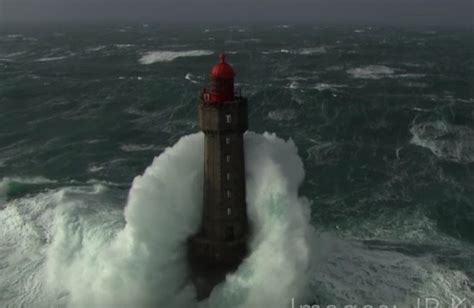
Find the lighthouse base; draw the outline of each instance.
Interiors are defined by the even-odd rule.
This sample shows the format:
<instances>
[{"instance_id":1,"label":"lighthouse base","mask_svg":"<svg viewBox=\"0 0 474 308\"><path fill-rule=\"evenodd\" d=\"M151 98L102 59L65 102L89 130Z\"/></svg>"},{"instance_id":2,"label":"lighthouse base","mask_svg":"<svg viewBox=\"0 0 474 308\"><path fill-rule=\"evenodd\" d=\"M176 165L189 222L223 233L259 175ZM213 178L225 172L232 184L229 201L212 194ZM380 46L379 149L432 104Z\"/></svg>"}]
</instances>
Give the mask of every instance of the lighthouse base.
<instances>
[{"instance_id":1,"label":"lighthouse base","mask_svg":"<svg viewBox=\"0 0 474 308\"><path fill-rule=\"evenodd\" d=\"M218 241L213 241L197 236L189 240L188 251L188 257L191 273L191 279L196 288L197 294L197 299L200 301L208 297L215 286L224 281L227 274L235 271L239 266L247 253L247 245L244 239L240 240L220 242Z\"/></svg>"}]
</instances>

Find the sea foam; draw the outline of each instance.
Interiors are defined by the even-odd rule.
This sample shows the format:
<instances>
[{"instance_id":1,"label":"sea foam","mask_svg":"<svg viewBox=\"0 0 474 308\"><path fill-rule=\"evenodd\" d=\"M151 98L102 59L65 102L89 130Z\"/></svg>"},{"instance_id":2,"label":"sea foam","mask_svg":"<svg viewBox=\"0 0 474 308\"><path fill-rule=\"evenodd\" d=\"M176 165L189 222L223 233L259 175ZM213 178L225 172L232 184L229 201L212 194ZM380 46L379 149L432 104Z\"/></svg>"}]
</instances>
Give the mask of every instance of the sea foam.
<instances>
[{"instance_id":1,"label":"sea foam","mask_svg":"<svg viewBox=\"0 0 474 308\"><path fill-rule=\"evenodd\" d=\"M248 212L252 230L250 253L236 272L227 276L226 281L216 287L208 300L198 304L195 299L195 290L190 282L186 258L186 239L198 230L202 205L203 151L203 135L199 133L185 137L154 160L142 176L135 177L124 213L126 225L117 232L112 232L103 225L83 225L76 209L67 206L58 208L53 231L53 241L47 252L47 281L51 293L66 300L67 305L78 307L134 306L132 307L287 307L291 298L303 298L306 292L311 255L310 242L313 230L309 223L310 213L308 200L298 197L298 189L304 178L303 164L292 141L283 141L274 135L249 133L245 134Z\"/></svg>"},{"instance_id":2,"label":"sea foam","mask_svg":"<svg viewBox=\"0 0 474 308\"><path fill-rule=\"evenodd\" d=\"M353 78L362 79L379 79L392 76L395 72L396 71L392 68L386 66L380 65L369 65L364 67L354 68L347 70L347 73L353 77Z\"/></svg>"},{"instance_id":3,"label":"sea foam","mask_svg":"<svg viewBox=\"0 0 474 308\"><path fill-rule=\"evenodd\" d=\"M36 60L36 62L44 62L57 61L66 59L73 56L75 54L72 54L68 55L60 56L44 57Z\"/></svg>"},{"instance_id":4,"label":"sea foam","mask_svg":"<svg viewBox=\"0 0 474 308\"><path fill-rule=\"evenodd\" d=\"M32 185L51 184L56 183L56 181L48 179L44 177L5 177L0 180L0 206L5 202L8 194L12 186L27 185Z\"/></svg>"},{"instance_id":5,"label":"sea foam","mask_svg":"<svg viewBox=\"0 0 474 308\"><path fill-rule=\"evenodd\" d=\"M431 122L424 122L413 125L410 129L412 136L411 143L428 149L436 156L441 159L462 163L469 163L474 162L474 130L465 126L450 124L443 121L435 121Z\"/></svg>"},{"instance_id":6,"label":"sea foam","mask_svg":"<svg viewBox=\"0 0 474 308\"><path fill-rule=\"evenodd\" d=\"M297 193L304 176L303 165L292 141L283 141L274 135L249 133L245 134L247 189L247 206L251 226L250 253L236 272L227 276L225 281L216 287L207 301L197 304L186 262L186 240L199 226L202 195L202 165L203 135L199 133L185 137L158 157L144 173L133 181L124 210L118 205L124 185L91 180L86 184L45 190L40 193L10 200L0 212L0 305L8 307L194 307L198 308L215 307L291 307L293 297L296 308L301 304L338 305L352 304L377 306L396 303L403 307L413 304L415 299L431 294L448 303L454 295L474 304L471 278L456 269L449 269L435 260L453 254L462 260L472 260L472 252L467 243L457 244L450 237L447 242L438 239L435 226L423 215L402 221L407 230L413 230L413 223L423 233L425 228L433 246L420 255L417 242L410 244L404 229L387 229L404 235L397 241L384 241L384 225L396 223L401 217L383 217L353 231L370 232L362 238L374 237L373 241L349 240L320 230L316 236L309 222L311 215L308 201ZM23 178L23 182L51 182L43 178ZM3 183L10 183L12 179L4 179ZM427 222L418 226L420 220Z\"/></svg>"},{"instance_id":7,"label":"sea foam","mask_svg":"<svg viewBox=\"0 0 474 308\"><path fill-rule=\"evenodd\" d=\"M142 64L152 64L158 62L170 62L178 58L187 57L191 57L208 56L214 54L214 52L209 50L190 50L188 51L154 51L145 53L138 61Z\"/></svg>"}]
</instances>

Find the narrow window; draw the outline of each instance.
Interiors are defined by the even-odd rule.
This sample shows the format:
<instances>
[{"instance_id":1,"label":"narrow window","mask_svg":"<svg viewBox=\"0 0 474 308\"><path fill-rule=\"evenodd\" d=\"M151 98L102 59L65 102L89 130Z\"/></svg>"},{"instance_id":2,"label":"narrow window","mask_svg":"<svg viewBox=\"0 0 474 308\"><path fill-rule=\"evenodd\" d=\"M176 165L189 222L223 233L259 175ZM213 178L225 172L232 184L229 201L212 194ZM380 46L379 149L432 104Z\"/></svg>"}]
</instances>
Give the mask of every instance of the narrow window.
<instances>
[{"instance_id":1,"label":"narrow window","mask_svg":"<svg viewBox=\"0 0 474 308\"><path fill-rule=\"evenodd\" d=\"M231 214L231 208L227 208L227 215L230 216Z\"/></svg>"},{"instance_id":2,"label":"narrow window","mask_svg":"<svg viewBox=\"0 0 474 308\"><path fill-rule=\"evenodd\" d=\"M230 173L228 173L226 174L226 178L229 182L231 177Z\"/></svg>"},{"instance_id":3,"label":"narrow window","mask_svg":"<svg viewBox=\"0 0 474 308\"><path fill-rule=\"evenodd\" d=\"M226 123L231 123L232 122L232 118L231 114L227 114L226 117Z\"/></svg>"},{"instance_id":4,"label":"narrow window","mask_svg":"<svg viewBox=\"0 0 474 308\"><path fill-rule=\"evenodd\" d=\"M229 198L230 200L231 196L231 191L229 190L227 190L227 198Z\"/></svg>"},{"instance_id":5,"label":"narrow window","mask_svg":"<svg viewBox=\"0 0 474 308\"><path fill-rule=\"evenodd\" d=\"M230 155L226 155L226 162L230 162Z\"/></svg>"},{"instance_id":6,"label":"narrow window","mask_svg":"<svg viewBox=\"0 0 474 308\"><path fill-rule=\"evenodd\" d=\"M226 137L226 140L225 141L228 146L230 143L230 137Z\"/></svg>"}]
</instances>

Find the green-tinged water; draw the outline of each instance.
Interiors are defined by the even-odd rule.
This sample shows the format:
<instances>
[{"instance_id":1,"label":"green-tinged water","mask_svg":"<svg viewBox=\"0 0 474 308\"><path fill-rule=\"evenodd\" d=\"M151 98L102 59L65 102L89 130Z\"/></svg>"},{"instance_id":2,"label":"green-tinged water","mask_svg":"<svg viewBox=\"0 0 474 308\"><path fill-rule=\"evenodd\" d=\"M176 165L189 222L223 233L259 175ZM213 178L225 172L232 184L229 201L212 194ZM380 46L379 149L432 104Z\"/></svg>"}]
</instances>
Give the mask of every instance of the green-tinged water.
<instances>
[{"instance_id":1,"label":"green-tinged water","mask_svg":"<svg viewBox=\"0 0 474 308\"><path fill-rule=\"evenodd\" d=\"M434 297L446 303L455 296L474 304L474 40L472 30L435 28L405 29L369 27L305 27L291 26L171 28L152 25L94 27L35 27L3 26L0 30L0 304L39 305L53 301L65 306L73 297L66 290L56 297L49 294L45 268L51 258L50 247L58 235L53 230L57 211L72 204L75 219L71 224L91 225L111 236L125 224L122 213L133 178L143 173L153 159L185 135L197 132L197 98L219 53L224 51L237 73L237 85L248 98L251 132L275 132L279 138L293 140L304 163L305 179L299 191L311 201L311 222L318 234L316 265L311 281L312 302L324 304L416 304L416 298Z\"/></svg>"}]
</instances>

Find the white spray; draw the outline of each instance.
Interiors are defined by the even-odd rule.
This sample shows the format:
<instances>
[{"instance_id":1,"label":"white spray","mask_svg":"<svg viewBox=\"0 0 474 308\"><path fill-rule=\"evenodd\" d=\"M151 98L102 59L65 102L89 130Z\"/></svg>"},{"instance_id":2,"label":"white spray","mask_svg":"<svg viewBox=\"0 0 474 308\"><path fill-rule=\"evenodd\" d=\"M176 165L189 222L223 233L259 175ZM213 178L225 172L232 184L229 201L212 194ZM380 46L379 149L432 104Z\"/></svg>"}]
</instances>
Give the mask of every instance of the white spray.
<instances>
[{"instance_id":1,"label":"white spray","mask_svg":"<svg viewBox=\"0 0 474 308\"><path fill-rule=\"evenodd\" d=\"M47 267L48 285L57 298L62 298L65 304L75 307L102 307L115 306L148 307L288 307L292 298L302 298L307 288L308 277L311 255L309 240L313 232L309 222L310 214L307 200L298 197L298 188L304 177L303 165L292 141L285 142L273 135L248 133L245 136L248 210L252 228L251 253L235 273L227 276L225 282L215 288L208 300L199 304L195 301L195 290L189 280L186 258L186 239L199 228L202 196L203 135L200 133L184 137L174 146L158 157L142 176L135 177L125 210L125 226L119 230L101 225L87 225L67 206L59 208L55 222L53 242L48 250Z\"/></svg>"}]
</instances>

